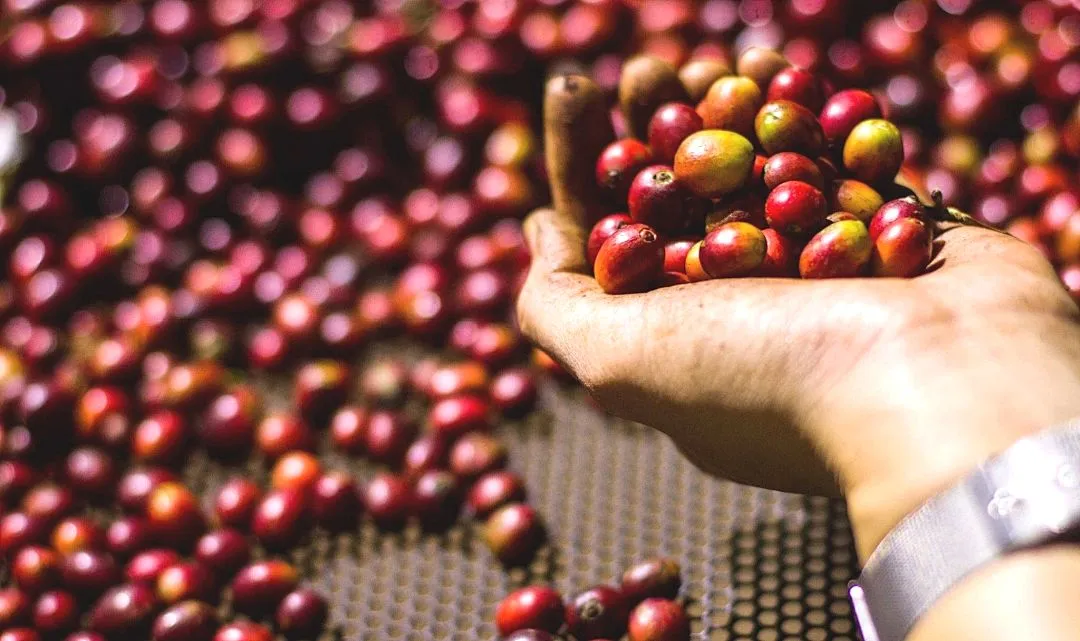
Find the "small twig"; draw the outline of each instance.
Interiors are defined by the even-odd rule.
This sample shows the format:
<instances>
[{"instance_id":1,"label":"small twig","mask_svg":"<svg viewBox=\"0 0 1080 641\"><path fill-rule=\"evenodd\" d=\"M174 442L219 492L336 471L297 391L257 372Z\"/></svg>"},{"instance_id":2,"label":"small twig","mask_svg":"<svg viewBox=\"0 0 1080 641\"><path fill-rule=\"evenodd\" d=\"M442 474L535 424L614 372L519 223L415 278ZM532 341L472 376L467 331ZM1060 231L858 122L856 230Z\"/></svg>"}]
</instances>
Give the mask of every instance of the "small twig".
<instances>
[{"instance_id":1,"label":"small twig","mask_svg":"<svg viewBox=\"0 0 1080 641\"><path fill-rule=\"evenodd\" d=\"M931 219L940 222L951 222L969 226L975 226L1004 233L1002 230L978 220L970 215L954 207L945 205L943 201L943 196L940 190L934 190L931 195L934 202L928 205L924 204Z\"/></svg>"}]
</instances>

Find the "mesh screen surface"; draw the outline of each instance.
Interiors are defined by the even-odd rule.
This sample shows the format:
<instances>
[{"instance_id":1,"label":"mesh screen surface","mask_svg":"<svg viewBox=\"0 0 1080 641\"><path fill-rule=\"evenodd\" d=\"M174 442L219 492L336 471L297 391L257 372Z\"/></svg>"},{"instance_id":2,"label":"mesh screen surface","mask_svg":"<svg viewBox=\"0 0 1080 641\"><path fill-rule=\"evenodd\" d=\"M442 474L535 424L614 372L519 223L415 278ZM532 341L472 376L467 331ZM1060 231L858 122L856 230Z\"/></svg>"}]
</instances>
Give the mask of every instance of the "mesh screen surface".
<instances>
[{"instance_id":1,"label":"mesh screen surface","mask_svg":"<svg viewBox=\"0 0 1080 641\"><path fill-rule=\"evenodd\" d=\"M288 556L331 600L331 625L323 639L494 641L498 636L491 621L495 606L512 588L537 581L551 583L568 596L597 583L614 582L631 563L661 554L677 558L683 566L684 590L696 640L725 641L842 641L856 639L844 586L857 570L845 508L838 502L761 490L712 479L685 462L662 434L606 416L592 407L583 392L547 386L540 410L521 422L503 424L499 430L511 451L510 467L524 474L531 502L543 515L551 540L529 567L506 571L493 558L471 524L463 521L443 535L426 534L413 527L399 533L383 533L367 522L357 532L337 535L318 531ZM191 484L208 494L236 471L198 457L187 468ZM326 468L350 470L361 481L377 470L367 461L345 458L323 448ZM252 461L247 472L265 479L265 466Z\"/></svg>"}]
</instances>

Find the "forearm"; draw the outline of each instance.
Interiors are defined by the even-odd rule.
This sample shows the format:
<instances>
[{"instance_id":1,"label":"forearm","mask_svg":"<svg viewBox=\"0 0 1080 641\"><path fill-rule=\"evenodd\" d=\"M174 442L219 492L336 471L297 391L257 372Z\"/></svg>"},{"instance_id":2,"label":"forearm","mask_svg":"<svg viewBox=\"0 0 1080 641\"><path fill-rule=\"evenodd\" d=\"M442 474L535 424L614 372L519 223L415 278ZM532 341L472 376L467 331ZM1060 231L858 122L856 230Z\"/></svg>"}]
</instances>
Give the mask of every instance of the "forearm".
<instances>
[{"instance_id":1,"label":"forearm","mask_svg":"<svg viewBox=\"0 0 1080 641\"><path fill-rule=\"evenodd\" d=\"M997 560L968 577L938 601L914 628L906 641L1021 641L1029 639L1040 641L1060 641L1080 639L1080 546L1062 545L1013 554Z\"/></svg>"}]
</instances>

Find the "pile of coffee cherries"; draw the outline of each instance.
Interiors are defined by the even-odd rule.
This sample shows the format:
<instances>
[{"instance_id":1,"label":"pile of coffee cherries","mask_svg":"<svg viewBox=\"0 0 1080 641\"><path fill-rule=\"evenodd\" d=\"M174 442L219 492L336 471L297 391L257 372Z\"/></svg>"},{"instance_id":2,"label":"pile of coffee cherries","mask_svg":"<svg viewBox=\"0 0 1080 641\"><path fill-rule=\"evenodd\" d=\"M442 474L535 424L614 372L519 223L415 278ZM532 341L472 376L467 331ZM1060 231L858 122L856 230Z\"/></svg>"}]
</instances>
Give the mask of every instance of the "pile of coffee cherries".
<instances>
[{"instance_id":1,"label":"pile of coffee cherries","mask_svg":"<svg viewBox=\"0 0 1080 641\"><path fill-rule=\"evenodd\" d=\"M561 632L578 641L617 641L627 635L628 641L688 641L691 633L690 622L681 604L676 600L682 583L680 565L672 559L658 558L636 564L625 571L618 586L598 585L579 593L566 604L558 592L548 586L536 585L522 588L508 595L498 606L495 616L496 627L506 641L554 641L554 635Z\"/></svg>"},{"instance_id":2,"label":"pile of coffee cherries","mask_svg":"<svg viewBox=\"0 0 1080 641\"><path fill-rule=\"evenodd\" d=\"M507 313L529 262L518 220L543 196L529 111L520 97L498 97L455 68L420 78L439 53L391 6L365 17L347 2L46 2L17 0L2 4L12 30L0 47L0 519L0 641L252 640L317 638L333 624L326 601L285 559L315 534L415 528L438 533L468 517L496 558L509 565L525 564L546 536L495 425L527 416L536 404L538 376L561 368L525 343ZM474 39L455 59L463 66L488 50ZM413 104L410 97L437 93L441 107Z\"/></svg>"},{"instance_id":3,"label":"pile of coffee cherries","mask_svg":"<svg viewBox=\"0 0 1080 641\"><path fill-rule=\"evenodd\" d=\"M683 101L660 105L648 123L647 141L626 137L607 146L596 163L596 179L615 206L626 206L627 211L602 217L589 232L587 251L603 291L616 294L644 291L654 287L718 278L758 276L822 279L867 275L909 277L922 273L930 259L932 232L927 210L914 195L886 201L883 195L903 189L894 182L905 157L900 130L883 117L874 95L854 88L830 94L819 77L789 64L774 52L750 48L739 58L736 75L724 75L713 82L696 108Z\"/></svg>"}]
</instances>

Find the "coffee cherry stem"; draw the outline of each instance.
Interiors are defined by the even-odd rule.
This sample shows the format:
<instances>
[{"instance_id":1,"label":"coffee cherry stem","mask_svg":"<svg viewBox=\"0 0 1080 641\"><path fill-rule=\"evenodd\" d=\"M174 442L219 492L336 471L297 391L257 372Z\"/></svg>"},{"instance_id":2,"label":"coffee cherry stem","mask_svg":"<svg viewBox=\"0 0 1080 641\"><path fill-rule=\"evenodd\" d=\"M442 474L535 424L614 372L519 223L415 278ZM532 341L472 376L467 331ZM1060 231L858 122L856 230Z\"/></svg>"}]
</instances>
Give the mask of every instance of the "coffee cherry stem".
<instances>
[{"instance_id":1,"label":"coffee cherry stem","mask_svg":"<svg viewBox=\"0 0 1080 641\"><path fill-rule=\"evenodd\" d=\"M975 226L994 231L1002 232L1002 230L982 222L977 219L953 206L948 206L944 205L943 193L939 190L934 190L931 194L932 204L925 204L929 217L936 222L950 222L968 226Z\"/></svg>"}]
</instances>

